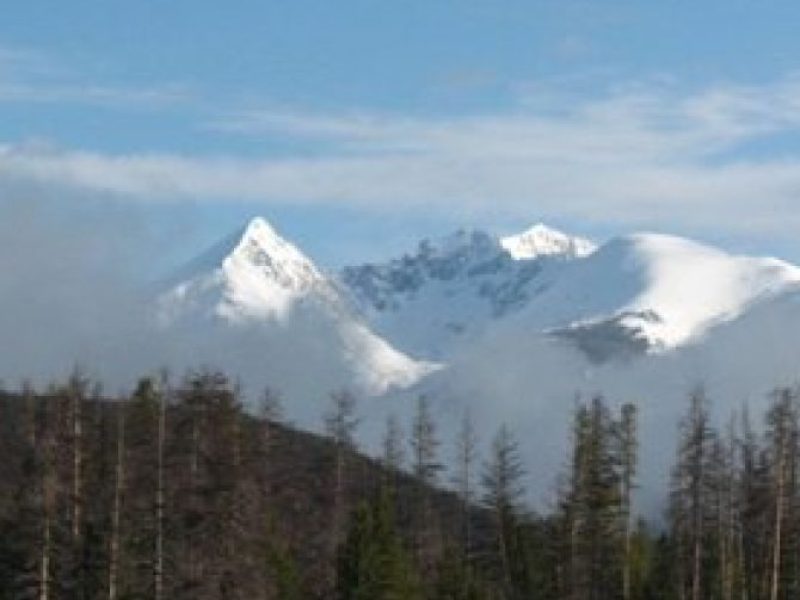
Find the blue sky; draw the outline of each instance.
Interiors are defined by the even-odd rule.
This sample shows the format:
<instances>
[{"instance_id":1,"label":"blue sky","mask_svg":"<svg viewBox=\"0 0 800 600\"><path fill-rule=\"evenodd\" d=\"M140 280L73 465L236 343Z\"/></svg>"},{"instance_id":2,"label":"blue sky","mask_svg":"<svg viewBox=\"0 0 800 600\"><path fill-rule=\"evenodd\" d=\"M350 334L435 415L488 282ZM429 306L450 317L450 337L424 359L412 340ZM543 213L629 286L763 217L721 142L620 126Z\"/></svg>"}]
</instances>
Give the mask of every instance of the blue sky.
<instances>
[{"instance_id":1,"label":"blue sky","mask_svg":"<svg viewBox=\"0 0 800 600\"><path fill-rule=\"evenodd\" d=\"M800 210L800 3L784 1L624 2L533 1L279 1L141 0L133 2L29 0L8 5L0 22L0 197L46 195L56 210L69 211L86 201L100 213L128 207L153 227L171 231L180 222L189 232L172 251L177 258L228 233L250 215L263 214L320 261L331 266L358 259L384 257L413 246L420 237L441 235L463 224L507 233L540 220L600 238L637 229L659 229L706 239L739 251L778 254L800 262Z\"/></svg>"}]
</instances>

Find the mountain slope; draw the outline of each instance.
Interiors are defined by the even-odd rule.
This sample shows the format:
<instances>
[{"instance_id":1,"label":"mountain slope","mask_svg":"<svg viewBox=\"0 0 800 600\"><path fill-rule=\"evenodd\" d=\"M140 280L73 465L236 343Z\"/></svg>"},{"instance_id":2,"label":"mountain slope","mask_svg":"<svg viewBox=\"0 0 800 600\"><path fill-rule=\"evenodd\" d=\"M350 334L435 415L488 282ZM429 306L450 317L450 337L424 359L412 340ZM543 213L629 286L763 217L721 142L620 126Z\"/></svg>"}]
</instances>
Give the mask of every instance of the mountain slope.
<instances>
[{"instance_id":1,"label":"mountain slope","mask_svg":"<svg viewBox=\"0 0 800 600\"><path fill-rule=\"evenodd\" d=\"M340 276L343 286L350 290L355 302L375 329L406 351L435 360L444 360L496 321L521 309L556 277L565 263L583 255L591 246L589 242L559 233L539 225L519 236L500 239L479 230L461 230L437 241L423 240L415 252L383 264L369 264L345 268Z\"/></svg>"},{"instance_id":2,"label":"mountain slope","mask_svg":"<svg viewBox=\"0 0 800 600\"><path fill-rule=\"evenodd\" d=\"M677 237L657 234L636 234L612 240L584 260L569 264L550 288L533 298L512 325L561 335L585 345L595 336L601 338L615 332L648 351L663 351L697 341L712 327L742 315L753 305L792 288L800 283L800 269L777 259L734 256L717 249Z\"/></svg>"},{"instance_id":3,"label":"mountain slope","mask_svg":"<svg viewBox=\"0 0 800 600\"><path fill-rule=\"evenodd\" d=\"M294 246L279 236L264 219L255 218L242 231L213 249L181 273L185 280L174 283L160 299L160 318L166 322L186 316L186 312L194 312L206 317L215 317L234 323L252 319L285 322L299 303L312 302L334 308L338 301L336 291L313 263Z\"/></svg>"},{"instance_id":4,"label":"mountain slope","mask_svg":"<svg viewBox=\"0 0 800 600\"><path fill-rule=\"evenodd\" d=\"M181 273L186 279L172 285L159 296L156 314L163 334L187 353L224 366L231 366L248 383L277 380L284 391L321 395L336 387L351 386L370 395L379 394L394 386L407 386L432 369L433 365L414 361L374 334L352 311L333 283L296 247L279 236L265 220L257 218L225 245L216 248Z\"/></svg>"}]
</instances>

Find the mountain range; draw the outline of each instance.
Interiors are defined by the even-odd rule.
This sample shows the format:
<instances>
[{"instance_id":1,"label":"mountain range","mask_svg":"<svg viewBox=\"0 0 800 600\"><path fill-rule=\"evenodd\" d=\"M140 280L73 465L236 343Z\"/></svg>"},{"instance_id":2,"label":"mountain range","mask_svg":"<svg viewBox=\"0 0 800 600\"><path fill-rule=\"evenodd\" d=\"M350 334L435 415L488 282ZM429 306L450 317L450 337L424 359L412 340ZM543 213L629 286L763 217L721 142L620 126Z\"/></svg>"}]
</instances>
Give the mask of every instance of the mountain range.
<instances>
[{"instance_id":1,"label":"mountain range","mask_svg":"<svg viewBox=\"0 0 800 600\"><path fill-rule=\"evenodd\" d=\"M390 414L409 416L415 395L431 397L444 437L451 436L466 409L477 418L486 439L501 422L514 425L526 454L537 457L536 469L563 467L563 441L576 395L606 394L613 403L636 400L641 407L644 464L662 479L671 460L671 450L655 442L661 437L671 439L689 390L704 384L722 416L748 402L758 404L772 386L795 381L800 323L800 268L778 259L740 256L693 241L664 234L634 233L599 244L539 224L517 235L502 238L480 230L460 230L439 240L425 240L404 255L387 262L349 266L333 273L323 270L261 218L256 219L172 277L153 304L161 333L201 357L233 371L251 391L268 383L284 391L290 412L302 425L316 426L328 391L346 386L362 396L367 443L378 450L381 422Z\"/></svg>"}]
</instances>

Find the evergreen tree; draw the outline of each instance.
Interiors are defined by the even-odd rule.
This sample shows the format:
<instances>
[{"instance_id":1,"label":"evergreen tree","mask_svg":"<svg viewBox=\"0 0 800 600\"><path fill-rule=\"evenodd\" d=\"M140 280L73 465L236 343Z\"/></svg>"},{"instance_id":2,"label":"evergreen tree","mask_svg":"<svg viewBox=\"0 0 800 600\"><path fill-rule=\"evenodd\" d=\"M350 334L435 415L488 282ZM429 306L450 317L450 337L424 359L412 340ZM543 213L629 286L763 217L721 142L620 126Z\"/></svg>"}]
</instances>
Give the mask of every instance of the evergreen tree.
<instances>
[{"instance_id":1,"label":"evergreen tree","mask_svg":"<svg viewBox=\"0 0 800 600\"><path fill-rule=\"evenodd\" d=\"M796 499L794 472L797 454L798 428L794 397L790 389L780 389L775 392L772 404L767 414L767 449L770 468L772 526L771 531L772 547L770 552L771 560L769 580L770 584L769 600L777 600L789 585L788 578L785 568L787 550L788 516Z\"/></svg>"},{"instance_id":2,"label":"evergreen tree","mask_svg":"<svg viewBox=\"0 0 800 600\"><path fill-rule=\"evenodd\" d=\"M475 498L476 463L478 458L478 440L471 414L468 409L462 417L461 426L456 441L456 452L455 461L456 469L453 481L461 502L460 528L462 533L461 544L465 560L469 560L472 547L471 511Z\"/></svg>"},{"instance_id":3,"label":"evergreen tree","mask_svg":"<svg viewBox=\"0 0 800 600\"><path fill-rule=\"evenodd\" d=\"M596 396L588 406L580 406L576 412L575 423L572 479L567 500L569 547L569 585L572 598L599 600L619 597L622 593L622 550L624 546L620 524L621 503L620 460L616 435L617 427L603 399Z\"/></svg>"},{"instance_id":4,"label":"evergreen tree","mask_svg":"<svg viewBox=\"0 0 800 600\"><path fill-rule=\"evenodd\" d=\"M337 597L341 600L410 600L423 598L419 581L395 528L393 516L394 509L389 494L385 492L372 504L362 503L355 512L345 541L340 549L337 579Z\"/></svg>"},{"instance_id":5,"label":"evergreen tree","mask_svg":"<svg viewBox=\"0 0 800 600\"><path fill-rule=\"evenodd\" d=\"M438 450L440 443L436 431L436 426L431 415L429 401L426 396L420 396L417 401L416 412L413 418L410 443L412 452L412 472L416 479L415 502L414 550L418 563L426 574L433 572L440 548L439 525L435 518L430 491L438 482L438 475L442 468L438 458Z\"/></svg>"},{"instance_id":6,"label":"evergreen tree","mask_svg":"<svg viewBox=\"0 0 800 600\"><path fill-rule=\"evenodd\" d=\"M472 565L464 561L462 549L455 545L447 545L437 566L436 582L430 595L431 600L488 600L497 597L490 592L491 586L475 570Z\"/></svg>"},{"instance_id":7,"label":"evergreen tree","mask_svg":"<svg viewBox=\"0 0 800 600\"><path fill-rule=\"evenodd\" d=\"M631 528L632 510L632 494L636 472L637 456L636 407L632 404L626 404L622 406L619 428L619 448L621 472L620 512L624 542L623 565L623 600L630 600L632 596L632 532Z\"/></svg>"},{"instance_id":8,"label":"evergreen tree","mask_svg":"<svg viewBox=\"0 0 800 600\"><path fill-rule=\"evenodd\" d=\"M359 421L356 415L356 400L354 395L347 390L341 390L330 395L330 408L324 418L325 431L333 446L333 495L331 523L329 542L329 553L333 555L343 536L344 521L348 505L348 499L347 458L349 453L354 451L356 446L355 433Z\"/></svg>"},{"instance_id":9,"label":"evergreen tree","mask_svg":"<svg viewBox=\"0 0 800 600\"><path fill-rule=\"evenodd\" d=\"M499 565L500 577L507 594L512 595L516 585L514 558L519 550L515 545L524 489L522 482L524 474L517 443L506 425L502 425L493 439L490 455L483 472L484 504L493 512L497 544L496 553Z\"/></svg>"},{"instance_id":10,"label":"evergreen tree","mask_svg":"<svg viewBox=\"0 0 800 600\"><path fill-rule=\"evenodd\" d=\"M383 454L382 461L385 468L391 472L401 471L405 458L405 454L403 448L403 433L402 428L396 416L392 414L387 420L386 425L386 429L383 440Z\"/></svg>"},{"instance_id":11,"label":"evergreen tree","mask_svg":"<svg viewBox=\"0 0 800 600\"><path fill-rule=\"evenodd\" d=\"M709 534L714 528L709 526L709 520L713 512L710 506L710 492L713 488L712 484L710 459L716 435L710 426L706 396L702 388L697 388L690 396L689 412L681 423L677 463L672 474L673 483L670 501L670 514L673 531L679 549L678 564L679 589L693 600L700 600L708 594L711 587L706 580Z\"/></svg>"}]
</instances>

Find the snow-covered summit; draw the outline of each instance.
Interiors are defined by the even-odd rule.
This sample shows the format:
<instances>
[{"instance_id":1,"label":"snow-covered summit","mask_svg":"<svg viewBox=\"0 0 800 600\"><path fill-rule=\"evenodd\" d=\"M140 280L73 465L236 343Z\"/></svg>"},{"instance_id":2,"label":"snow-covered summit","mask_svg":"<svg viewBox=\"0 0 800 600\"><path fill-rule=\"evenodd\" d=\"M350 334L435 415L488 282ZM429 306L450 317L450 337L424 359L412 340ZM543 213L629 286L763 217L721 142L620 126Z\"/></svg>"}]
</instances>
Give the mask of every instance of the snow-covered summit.
<instances>
[{"instance_id":1,"label":"snow-covered summit","mask_svg":"<svg viewBox=\"0 0 800 600\"><path fill-rule=\"evenodd\" d=\"M244 229L221 243L184 271L184 280L179 282L160 299L161 317L167 320L179 314L198 312L232 321L242 321L251 318L283 321L299 301L313 300L332 304L336 302L336 295L330 283L309 258L295 246L280 236L265 219L258 217L250 221Z\"/></svg>"},{"instance_id":2,"label":"snow-covered summit","mask_svg":"<svg viewBox=\"0 0 800 600\"><path fill-rule=\"evenodd\" d=\"M543 256L563 256L569 258L577 258L586 256L592 253L596 248L595 244L589 240L581 237L571 236L540 223L538 223L521 233L501 238L500 243L505 250L515 259L531 259Z\"/></svg>"},{"instance_id":3,"label":"snow-covered summit","mask_svg":"<svg viewBox=\"0 0 800 600\"><path fill-rule=\"evenodd\" d=\"M164 329L199 337L222 355L221 362L235 354L246 354L255 379L270 375L288 390L304 384L303 377L282 381L302 364L306 365L311 378L335 386L347 385L372 394L411 384L436 366L416 361L398 351L371 330L350 308L349 301L342 297L336 286L315 264L294 245L280 236L268 222L256 217L241 231L227 239L193 263L191 268L183 271L183 278L160 295L157 303L159 321ZM282 361L289 362L279 369Z\"/></svg>"},{"instance_id":4,"label":"snow-covered summit","mask_svg":"<svg viewBox=\"0 0 800 600\"><path fill-rule=\"evenodd\" d=\"M796 287L800 282L800 268L776 259L732 255L718 249L682 238L662 234L638 233L611 240L585 259L571 263L546 291L532 299L519 317L537 328L560 331L583 341L599 342L598 335L625 332L648 350L667 350L697 340L713 326L736 319L756 303Z\"/></svg>"}]
</instances>

